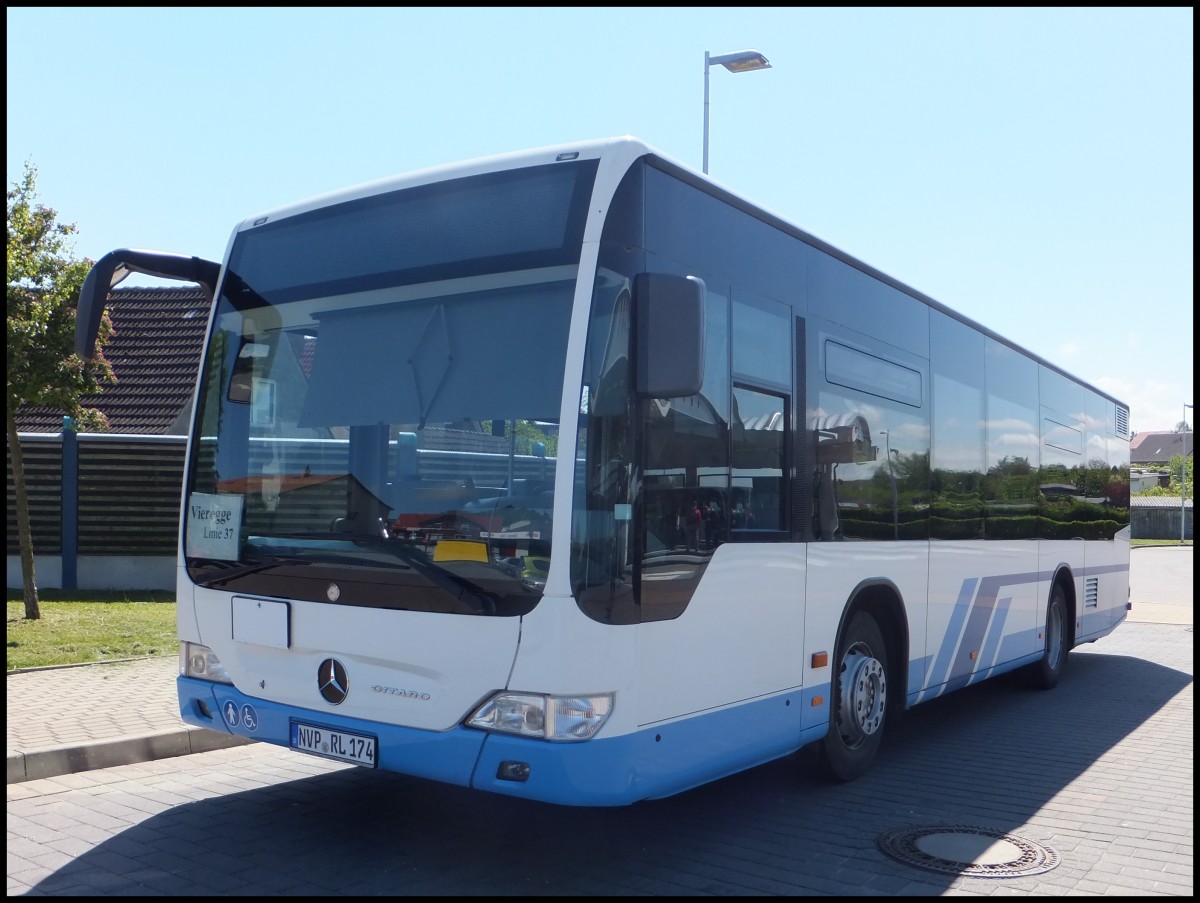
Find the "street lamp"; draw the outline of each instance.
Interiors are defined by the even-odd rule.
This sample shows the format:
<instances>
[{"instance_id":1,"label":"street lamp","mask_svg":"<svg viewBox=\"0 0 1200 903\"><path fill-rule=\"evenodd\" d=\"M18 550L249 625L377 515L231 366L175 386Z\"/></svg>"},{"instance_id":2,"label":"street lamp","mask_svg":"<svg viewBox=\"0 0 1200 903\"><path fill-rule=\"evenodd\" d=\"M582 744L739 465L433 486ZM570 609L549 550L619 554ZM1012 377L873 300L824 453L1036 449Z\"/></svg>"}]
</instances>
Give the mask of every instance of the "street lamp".
<instances>
[{"instance_id":1,"label":"street lamp","mask_svg":"<svg viewBox=\"0 0 1200 903\"><path fill-rule=\"evenodd\" d=\"M703 171L706 175L708 171L709 119L709 68L714 65L721 65L730 71L736 73L771 68L769 61L760 52L753 50L746 50L712 56L705 50L704 85L704 120L703 143Z\"/></svg>"},{"instance_id":2,"label":"street lamp","mask_svg":"<svg viewBox=\"0 0 1200 903\"><path fill-rule=\"evenodd\" d=\"M1181 533L1180 544L1183 545L1185 541L1185 514L1186 492L1186 410L1193 408L1193 404L1184 404L1181 438L1181 480L1180 484L1181 502Z\"/></svg>"}]
</instances>

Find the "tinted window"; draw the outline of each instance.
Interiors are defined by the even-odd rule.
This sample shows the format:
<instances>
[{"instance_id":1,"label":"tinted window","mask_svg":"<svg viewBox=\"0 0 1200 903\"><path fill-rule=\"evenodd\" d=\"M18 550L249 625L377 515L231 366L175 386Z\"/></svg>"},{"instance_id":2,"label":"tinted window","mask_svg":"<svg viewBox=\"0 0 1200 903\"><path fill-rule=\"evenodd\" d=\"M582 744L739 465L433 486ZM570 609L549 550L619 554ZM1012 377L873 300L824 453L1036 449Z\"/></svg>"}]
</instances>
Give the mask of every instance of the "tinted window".
<instances>
[{"instance_id":1,"label":"tinted window","mask_svg":"<svg viewBox=\"0 0 1200 903\"><path fill-rule=\"evenodd\" d=\"M1041 443L1039 414L1034 406L1038 397L1038 365L1007 346L993 339L985 339L985 358L987 393L987 468L984 486L984 497L987 508L986 537L992 539L1035 538L1038 534L1038 509Z\"/></svg>"},{"instance_id":2,"label":"tinted window","mask_svg":"<svg viewBox=\"0 0 1200 903\"><path fill-rule=\"evenodd\" d=\"M785 449L789 422L787 401L783 397L743 387L735 387L733 391L735 408L732 432L732 476L728 504L729 529L735 538L753 538L755 531L780 531L786 529L784 486Z\"/></svg>"},{"instance_id":3,"label":"tinted window","mask_svg":"<svg viewBox=\"0 0 1200 903\"><path fill-rule=\"evenodd\" d=\"M734 292L732 311L732 342L733 372L740 377L749 377L783 387L790 386L792 373L790 310L785 304L744 291Z\"/></svg>"},{"instance_id":4,"label":"tinted window","mask_svg":"<svg viewBox=\"0 0 1200 903\"><path fill-rule=\"evenodd\" d=\"M339 291L358 291L419 281L577 262L596 161L534 167L484 175L391 192L327 207L239 233L229 260L230 269L257 295L276 302L328 291L329 283L337 283Z\"/></svg>"},{"instance_id":5,"label":"tinted window","mask_svg":"<svg viewBox=\"0 0 1200 903\"><path fill-rule=\"evenodd\" d=\"M935 311L931 323L931 345L933 376L932 405L931 537L938 539L970 539L983 537L983 511L982 488L985 465L984 396L984 337L960 322Z\"/></svg>"},{"instance_id":6,"label":"tinted window","mask_svg":"<svg viewBox=\"0 0 1200 903\"><path fill-rule=\"evenodd\" d=\"M822 540L863 539L922 539L928 536L929 500L929 431L924 398L915 397L915 406L884 397L876 384L874 393L823 380L817 396L818 413L814 419L815 461L813 489L813 526L816 537ZM881 343L873 343L869 351L851 348L845 335L842 341L821 340L824 356L832 347L837 355L852 350L857 358L873 362L864 374L900 371L916 376L916 385L924 385L923 365L916 359ZM827 356L818 372L827 373L830 369ZM862 344L868 341L857 334L852 341Z\"/></svg>"}]
</instances>

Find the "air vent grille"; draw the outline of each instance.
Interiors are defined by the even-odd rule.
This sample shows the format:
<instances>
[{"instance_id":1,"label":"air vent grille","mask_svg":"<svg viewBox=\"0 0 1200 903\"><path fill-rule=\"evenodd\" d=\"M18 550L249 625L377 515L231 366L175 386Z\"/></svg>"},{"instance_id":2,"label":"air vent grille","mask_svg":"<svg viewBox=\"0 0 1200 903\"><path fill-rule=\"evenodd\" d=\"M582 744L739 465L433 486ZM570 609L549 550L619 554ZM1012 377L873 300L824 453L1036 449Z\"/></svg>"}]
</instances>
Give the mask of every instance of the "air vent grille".
<instances>
[{"instance_id":1,"label":"air vent grille","mask_svg":"<svg viewBox=\"0 0 1200 903\"><path fill-rule=\"evenodd\" d=\"M1085 579L1084 600L1084 608L1096 608L1098 604L1098 578L1093 577Z\"/></svg>"},{"instance_id":2,"label":"air vent grille","mask_svg":"<svg viewBox=\"0 0 1200 903\"><path fill-rule=\"evenodd\" d=\"M1129 438L1129 409L1123 406L1117 404L1116 409L1116 435L1122 438Z\"/></svg>"}]
</instances>

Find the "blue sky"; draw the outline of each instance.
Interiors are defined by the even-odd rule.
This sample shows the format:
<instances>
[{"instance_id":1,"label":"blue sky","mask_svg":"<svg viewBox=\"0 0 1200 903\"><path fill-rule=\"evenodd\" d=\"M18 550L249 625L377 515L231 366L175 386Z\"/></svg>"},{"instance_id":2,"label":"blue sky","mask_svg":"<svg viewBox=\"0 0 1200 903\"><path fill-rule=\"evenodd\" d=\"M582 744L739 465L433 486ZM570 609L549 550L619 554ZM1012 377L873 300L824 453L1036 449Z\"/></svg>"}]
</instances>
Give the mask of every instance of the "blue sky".
<instances>
[{"instance_id":1,"label":"blue sky","mask_svg":"<svg viewBox=\"0 0 1200 903\"><path fill-rule=\"evenodd\" d=\"M15 183L28 160L37 166L39 199L78 227L74 254L95 259L118 247L148 248L221 259L234 224L248 215L336 189L432 165L539 146L631 133L696 171L702 164L704 54L757 48L773 68L736 75L715 67L710 74L710 175L724 185L1127 402L1134 431L1172 430L1193 398L1193 10L1189 8L990 9L668 8L7 8L7 177Z\"/></svg>"}]
</instances>

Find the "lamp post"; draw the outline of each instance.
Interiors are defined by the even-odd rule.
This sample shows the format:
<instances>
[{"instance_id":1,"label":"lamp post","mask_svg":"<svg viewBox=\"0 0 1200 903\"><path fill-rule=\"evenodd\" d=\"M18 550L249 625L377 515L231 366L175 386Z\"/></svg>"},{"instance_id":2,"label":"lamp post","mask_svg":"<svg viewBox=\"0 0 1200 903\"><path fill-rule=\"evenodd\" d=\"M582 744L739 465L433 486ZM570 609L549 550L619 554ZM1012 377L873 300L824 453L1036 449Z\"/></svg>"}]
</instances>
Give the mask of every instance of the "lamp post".
<instances>
[{"instance_id":1,"label":"lamp post","mask_svg":"<svg viewBox=\"0 0 1200 903\"><path fill-rule=\"evenodd\" d=\"M713 56L705 50L704 85L704 119L703 142L703 171L706 175L708 171L709 121L709 68L714 65L720 65L735 73L771 68L769 61L760 52L753 50L746 50Z\"/></svg>"},{"instance_id":2,"label":"lamp post","mask_svg":"<svg viewBox=\"0 0 1200 903\"><path fill-rule=\"evenodd\" d=\"M1180 483L1181 503L1181 523L1180 544L1183 545L1185 541L1185 533L1186 475L1186 410L1193 408L1193 404L1184 404L1182 425L1184 428L1181 434L1181 479Z\"/></svg>"}]
</instances>

